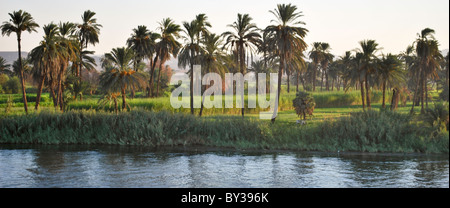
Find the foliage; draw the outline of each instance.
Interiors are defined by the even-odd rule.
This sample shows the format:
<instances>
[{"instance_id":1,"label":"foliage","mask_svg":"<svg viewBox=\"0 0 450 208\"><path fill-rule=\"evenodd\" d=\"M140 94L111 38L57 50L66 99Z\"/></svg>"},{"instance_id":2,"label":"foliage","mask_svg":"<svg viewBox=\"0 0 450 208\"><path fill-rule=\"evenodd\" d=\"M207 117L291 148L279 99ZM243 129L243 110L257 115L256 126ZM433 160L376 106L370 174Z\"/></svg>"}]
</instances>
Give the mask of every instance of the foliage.
<instances>
[{"instance_id":1,"label":"foliage","mask_svg":"<svg viewBox=\"0 0 450 208\"><path fill-rule=\"evenodd\" d=\"M437 131L448 131L449 129L449 109L448 102L437 102L439 103L434 103L434 108L428 108L425 110L425 114L422 115L424 122L430 126Z\"/></svg>"},{"instance_id":2,"label":"foliage","mask_svg":"<svg viewBox=\"0 0 450 208\"><path fill-rule=\"evenodd\" d=\"M8 96L7 102L5 108L5 114L7 114L11 112L11 110L14 106L14 103L13 98L10 94L10 96Z\"/></svg>"},{"instance_id":3,"label":"foliage","mask_svg":"<svg viewBox=\"0 0 450 208\"><path fill-rule=\"evenodd\" d=\"M329 151L394 152L411 152L448 153L448 132L441 132L433 136L428 129L421 129L410 122L411 115L385 111L369 111L351 114L336 120L330 120L315 125L301 126L279 122L275 124L265 121L237 116L213 116L200 118L187 114L164 112L152 112L141 110L135 110L128 112L111 113L89 110L69 111L65 113L46 111L19 116L0 117L0 143L57 144L99 144L122 145L135 145L155 147L181 145L185 146L198 145L221 147L231 147L243 149L277 149Z\"/></svg>"},{"instance_id":4,"label":"foliage","mask_svg":"<svg viewBox=\"0 0 450 208\"><path fill-rule=\"evenodd\" d=\"M312 116L316 104L313 97L312 97L310 93L299 91L298 93L297 91L296 97L293 101L293 105L297 114L299 117L303 116L303 120L306 120L306 115Z\"/></svg>"}]
</instances>

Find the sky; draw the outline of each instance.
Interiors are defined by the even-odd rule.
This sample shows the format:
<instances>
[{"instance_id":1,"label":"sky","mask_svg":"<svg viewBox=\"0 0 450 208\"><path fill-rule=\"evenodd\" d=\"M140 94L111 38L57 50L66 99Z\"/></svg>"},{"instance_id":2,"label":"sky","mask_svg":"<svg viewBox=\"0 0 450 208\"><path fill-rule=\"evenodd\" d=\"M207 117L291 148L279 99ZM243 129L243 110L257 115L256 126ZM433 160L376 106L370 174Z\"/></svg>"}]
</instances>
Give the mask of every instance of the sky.
<instances>
[{"instance_id":1,"label":"sky","mask_svg":"<svg viewBox=\"0 0 450 208\"><path fill-rule=\"evenodd\" d=\"M153 31L157 32L158 23L164 18L170 17L178 24L193 20L198 13L205 13L212 25L211 31L220 34L231 29L226 26L232 23L237 19L237 13L248 13L259 28L264 28L272 23L275 18L269 11L275 9L277 4L284 3L291 3L297 6L304 16L299 19L307 24L303 26L310 31L304 39L310 45L314 42L326 42L330 44L332 53L339 57L347 51L358 48L358 42L365 39L375 39L383 49L382 53L400 53L417 38L417 33L427 27L436 30L435 37L439 42L441 50L449 48L449 0L316 0L294 0L288 1L258 0L192 0L188 1L174 0L128 0L124 1L114 0L78 0L74 1L56 0L0 0L0 22L8 21L10 12L21 9L30 13L41 27L52 22L56 23L68 21L79 23L83 12L88 9L96 12L96 18L102 26L100 33L100 43L94 46L89 46L88 50L93 50L99 55L110 52L112 48L125 46L126 40L138 25L145 25ZM39 28L37 33L23 33L22 38L22 51L29 51L38 45L43 36L43 29ZM17 38L13 35L9 37L0 35L0 51L17 51Z\"/></svg>"}]
</instances>

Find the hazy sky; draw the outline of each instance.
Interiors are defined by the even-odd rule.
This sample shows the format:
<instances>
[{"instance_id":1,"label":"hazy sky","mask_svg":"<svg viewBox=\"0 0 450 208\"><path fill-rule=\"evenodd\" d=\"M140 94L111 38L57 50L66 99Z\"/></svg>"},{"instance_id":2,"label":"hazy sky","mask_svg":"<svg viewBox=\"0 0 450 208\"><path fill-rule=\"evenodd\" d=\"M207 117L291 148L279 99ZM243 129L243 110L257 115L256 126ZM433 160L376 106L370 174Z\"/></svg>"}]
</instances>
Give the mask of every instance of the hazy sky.
<instances>
[{"instance_id":1,"label":"hazy sky","mask_svg":"<svg viewBox=\"0 0 450 208\"><path fill-rule=\"evenodd\" d=\"M89 9L97 13L98 23L103 25L100 36L100 43L94 47L90 45L89 50L95 50L97 55L109 52L112 48L124 46L133 29L140 25L145 25L154 31L163 18L170 17L180 24L184 21L191 21L198 13L206 13L212 25L212 32L220 34L229 29L226 27L237 19L237 13L249 13L258 27L265 28L274 17L269 11L274 9L278 3L294 3L305 16L301 19L306 23L305 27L310 31L305 39L308 44L318 41L327 42L331 45L332 53L339 56L348 50L352 50L358 47L358 42L364 39L375 39L383 49L382 53L399 53L415 40L418 32L427 27L437 30L435 36L440 41L440 50L449 48L449 0L443 0L310 0L275 1L269 0L229 0L225 1L213 0L192 0L188 1L174 0L128 0L124 1L112 0L77 0L73 1L57 0L0 0L0 22L9 21L8 13L20 9L30 12L40 26L53 22L66 21L81 22L81 15L84 11ZM24 33L22 47L23 51L28 51L37 46L43 35L42 28L38 28L38 33ZM16 36L0 36L0 51L13 51L17 50Z\"/></svg>"}]
</instances>

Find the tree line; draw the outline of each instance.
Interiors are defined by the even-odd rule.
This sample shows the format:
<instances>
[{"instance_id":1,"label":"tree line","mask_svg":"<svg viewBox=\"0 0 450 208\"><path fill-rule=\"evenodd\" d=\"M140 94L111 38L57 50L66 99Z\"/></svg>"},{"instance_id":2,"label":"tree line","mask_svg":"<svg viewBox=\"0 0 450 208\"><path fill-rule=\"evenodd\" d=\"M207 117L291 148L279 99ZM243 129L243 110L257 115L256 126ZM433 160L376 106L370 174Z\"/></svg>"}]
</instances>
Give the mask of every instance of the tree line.
<instances>
[{"instance_id":1,"label":"tree line","mask_svg":"<svg viewBox=\"0 0 450 208\"><path fill-rule=\"evenodd\" d=\"M185 21L180 25L170 18L164 18L154 32L144 25L137 26L126 41L126 46L114 48L102 56L101 65L103 69L97 79L101 90L104 94L103 102L114 102L117 113L118 108L118 99L122 98L122 109L127 110L127 93L133 97L136 91L146 91L147 98L161 96L162 87L161 77L166 62L172 58L178 58L178 67L188 69L191 85L190 93L191 113L194 114L193 101L193 65L202 65L202 73L215 72L223 76L226 72L278 73L278 85L277 98L280 98L282 78L286 74L287 91L289 92L291 83L295 84L298 92L300 82L304 90L315 91L320 81L320 89L328 91L342 88L346 90L353 89L360 90L363 108L371 108L370 91L375 88L383 90L383 108L386 107L385 95L387 88L394 89L394 94L408 91L413 98L412 112L416 104L421 105L422 113L428 104L428 84L439 84L448 97L448 53L445 58L438 49L439 44L433 35L435 31L429 28L422 30L415 41L401 54L378 54L382 49L375 40L363 40L359 42L359 48L347 52L342 56L337 57L331 53L331 45L325 42L315 42L308 46L304 39L309 31L302 20L303 14L294 4L278 4L275 9L268 11L274 18L270 25L260 28L255 24L249 14L237 14L237 20L227 26L229 30L221 34L215 34L210 31L211 25L206 14L198 14L192 21ZM82 72L93 70L96 65L93 54L88 48L99 43L99 36L102 25L98 23L93 11L87 10L82 15L81 23L63 22L56 24L52 22L43 26L44 36L39 45L29 52L28 58L32 76L38 82L38 92L35 109L39 109L39 102L42 91L45 85L52 96L55 108L63 110L68 98L82 99ZM17 70L21 83L25 112L28 113L24 77L24 65L21 55L21 32L35 32L39 26L28 12L20 10L9 13L11 19L0 26L2 34L8 36L15 32L17 37L19 58ZM0 68L3 72L9 67L0 58ZM206 90L208 86L203 86L202 91Z\"/></svg>"}]
</instances>

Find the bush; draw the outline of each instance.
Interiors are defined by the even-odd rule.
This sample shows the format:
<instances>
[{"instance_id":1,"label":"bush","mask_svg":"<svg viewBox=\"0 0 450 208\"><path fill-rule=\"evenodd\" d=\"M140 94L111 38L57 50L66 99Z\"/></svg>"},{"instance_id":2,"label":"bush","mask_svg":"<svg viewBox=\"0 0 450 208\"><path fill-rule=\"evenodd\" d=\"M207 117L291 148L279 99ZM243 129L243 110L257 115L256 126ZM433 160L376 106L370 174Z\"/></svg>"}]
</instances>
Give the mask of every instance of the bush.
<instances>
[{"instance_id":1,"label":"bush","mask_svg":"<svg viewBox=\"0 0 450 208\"><path fill-rule=\"evenodd\" d=\"M299 91L298 93L297 91L296 97L293 101L293 105L297 114L299 117L303 116L303 120L306 120L306 115L312 116L316 104L314 98L309 93L301 91Z\"/></svg>"},{"instance_id":2,"label":"bush","mask_svg":"<svg viewBox=\"0 0 450 208\"><path fill-rule=\"evenodd\" d=\"M425 128L420 124L414 124L410 122L413 117L408 114L402 114L390 111L378 111L370 110L365 112L351 113L349 117L344 117L339 119L334 122L325 122L320 125L321 133L321 137L326 138L335 145L338 150L345 151L381 152L448 152L448 137L446 142L440 135L437 136L432 134L429 128ZM436 147L436 145L444 144L447 143L447 149L440 147Z\"/></svg>"},{"instance_id":3,"label":"bush","mask_svg":"<svg viewBox=\"0 0 450 208\"><path fill-rule=\"evenodd\" d=\"M8 80L7 80L3 86L5 92L9 94L15 94L21 92L21 84L19 78L17 76L13 76L15 77L12 77Z\"/></svg>"},{"instance_id":4,"label":"bush","mask_svg":"<svg viewBox=\"0 0 450 208\"><path fill-rule=\"evenodd\" d=\"M425 114L421 115L425 123L432 127L435 131L439 132L440 131L448 131L449 129L449 107L447 102L441 102L437 103L434 103L434 108L428 108L425 110Z\"/></svg>"}]
</instances>

